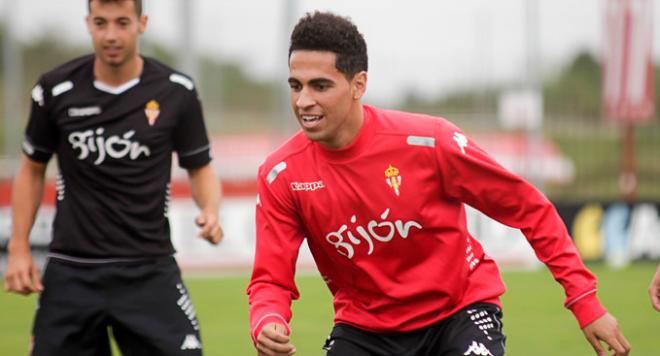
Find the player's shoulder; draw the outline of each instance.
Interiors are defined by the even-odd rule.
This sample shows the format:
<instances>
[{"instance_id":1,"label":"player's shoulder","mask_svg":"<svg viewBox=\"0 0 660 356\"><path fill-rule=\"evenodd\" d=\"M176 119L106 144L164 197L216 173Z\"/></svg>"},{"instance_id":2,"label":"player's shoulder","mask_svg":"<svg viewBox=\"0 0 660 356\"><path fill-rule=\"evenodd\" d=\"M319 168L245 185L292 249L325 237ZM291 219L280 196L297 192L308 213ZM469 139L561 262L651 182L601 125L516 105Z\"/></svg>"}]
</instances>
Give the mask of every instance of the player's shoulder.
<instances>
[{"instance_id":1,"label":"player's shoulder","mask_svg":"<svg viewBox=\"0 0 660 356\"><path fill-rule=\"evenodd\" d=\"M160 81L165 85L170 85L192 91L195 89L195 84L193 78L156 59L151 57L143 56L145 64L144 68L145 71L144 76L146 81Z\"/></svg>"},{"instance_id":2,"label":"player's shoulder","mask_svg":"<svg viewBox=\"0 0 660 356\"><path fill-rule=\"evenodd\" d=\"M32 89L31 94L32 99L42 107L50 100L70 91L75 87L86 81L92 82L93 78L93 73L94 55L90 54L75 58L56 67L42 74L35 85Z\"/></svg>"},{"instance_id":3,"label":"player's shoulder","mask_svg":"<svg viewBox=\"0 0 660 356\"><path fill-rule=\"evenodd\" d=\"M365 111L369 114L376 118L378 128L377 131L382 134L398 135L430 136L446 130L455 130L456 126L448 120L442 117L422 113L406 112L397 110L381 109L365 105Z\"/></svg>"},{"instance_id":4,"label":"player's shoulder","mask_svg":"<svg viewBox=\"0 0 660 356\"><path fill-rule=\"evenodd\" d=\"M61 64L42 74L38 84L52 88L67 82L72 83L81 79L81 77L88 76L88 80L93 80L93 71L94 55L91 54L78 57Z\"/></svg>"},{"instance_id":5,"label":"player's shoulder","mask_svg":"<svg viewBox=\"0 0 660 356\"><path fill-rule=\"evenodd\" d=\"M298 162L306 159L305 153L311 149L311 142L302 131L299 131L291 137L276 149L267 155L259 170L259 175L266 174L277 167L287 167Z\"/></svg>"}]
</instances>

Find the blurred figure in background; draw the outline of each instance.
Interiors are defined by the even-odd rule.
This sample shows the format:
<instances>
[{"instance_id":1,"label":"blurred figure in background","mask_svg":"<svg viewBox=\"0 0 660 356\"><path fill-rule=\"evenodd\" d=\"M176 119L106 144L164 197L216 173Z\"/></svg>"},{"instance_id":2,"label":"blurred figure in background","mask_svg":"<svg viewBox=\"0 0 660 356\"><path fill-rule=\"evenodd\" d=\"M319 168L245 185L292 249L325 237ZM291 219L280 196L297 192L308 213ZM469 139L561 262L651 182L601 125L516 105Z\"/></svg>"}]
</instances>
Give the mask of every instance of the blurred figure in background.
<instances>
[{"instance_id":1,"label":"blurred figure in background","mask_svg":"<svg viewBox=\"0 0 660 356\"><path fill-rule=\"evenodd\" d=\"M500 298L505 289L497 266L467 230L464 204L468 204L504 224L521 229L539 257L566 292L565 306L572 311L589 342L600 356L606 352L600 342L605 342L616 355L628 355L630 347L614 319L596 297L596 280L582 262L561 218L545 196L523 179L505 170L456 126L441 118L380 109L360 103L366 90L368 61L365 41L353 22L330 13L317 12L303 16L292 32L289 53L289 80L292 109L302 130L267 158L258 173L257 234L255 263L249 289L251 334L259 355L292 355L296 350L290 339L291 301L300 297L293 277L299 248L305 237L318 268L334 298L335 325L324 347L328 356L412 355L504 355L505 349Z\"/></svg>"},{"instance_id":2,"label":"blurred figure in background","mask_svg":"<svg viewBox=\"0 0 660 356\"><path fill-rule=\"evenodd\" d=\"M651 300L652 306L658 311L660 311L660 263L652 280L649 288L649 292Z\"/></svg>"},{"instance_id":3,"label":"blurred figure in background","mask_svg":"<svg viewBox=\"0 0 660 356\"><path fill-rule=\"evenodd\" d=\"M42 75L32 91L32 107L23 145L24 156L13 184L12 199L12 231L5 285L6 290L24 295L41 291L33 329L33 355L110 355L109 328L124 355L202 355L202 347L197 318L173 254L168 217L172 152L177 151L179 165L188 170L193 198L201 211L196 222L200 227L199 236L217 245L223 234L218 219L220 192L219 182L210 166L210 148L198 94L191 79L153 59L141 56L138 49L139 36L145 31L148 19L142 12L142 0L89 0L86 22L96 53L72 60ZM53 224L53 237L42 282L32 257L28 239L43 193L46 167L53 154L57 155L58 166L56 214Z\"/></svg>"}]
</instances>

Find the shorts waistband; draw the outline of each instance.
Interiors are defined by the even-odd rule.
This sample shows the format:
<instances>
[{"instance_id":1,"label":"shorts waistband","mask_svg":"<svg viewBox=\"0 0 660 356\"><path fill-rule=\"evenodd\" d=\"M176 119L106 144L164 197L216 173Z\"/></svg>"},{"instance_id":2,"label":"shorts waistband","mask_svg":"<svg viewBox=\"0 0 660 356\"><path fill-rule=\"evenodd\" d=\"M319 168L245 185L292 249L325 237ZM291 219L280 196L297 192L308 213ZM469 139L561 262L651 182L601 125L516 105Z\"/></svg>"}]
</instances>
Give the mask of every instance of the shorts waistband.
<instances>
[{"instance_id":1,"label":"shorts waistband","mask_svg":"<svg viewBox=\"0 0 660 356\"><path fill-rule=\"evenodd\" d=\"M46 257L50 260L54 260L66 263L81 265L98 265L121 264L142 264L174 261L173 255L142 257L133 257L89 258L73 256L59 253L49 252Z\"/></svg>"}]
</instances>

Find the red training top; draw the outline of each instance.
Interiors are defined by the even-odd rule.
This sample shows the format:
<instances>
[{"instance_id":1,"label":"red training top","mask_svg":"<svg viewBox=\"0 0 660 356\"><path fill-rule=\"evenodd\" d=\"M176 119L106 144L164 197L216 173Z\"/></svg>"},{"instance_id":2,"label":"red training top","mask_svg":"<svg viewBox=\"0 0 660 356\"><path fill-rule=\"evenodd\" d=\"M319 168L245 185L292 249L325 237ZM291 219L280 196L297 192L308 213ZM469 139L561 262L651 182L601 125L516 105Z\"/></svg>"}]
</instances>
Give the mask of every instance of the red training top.
<instances>
[{"instance_id":1,"label":"red training top","mask_svg":"<svg viewBox=\"0 0 660 356\"><path fill-rule=\"evenodd\" d=\"M335 321L373 332L404 332L430 326L474 302L498 303L505 289L495 262L485 254L480 243L467 231L464 204L468 204L504 224L520 229L566 293L565 306L573 312L582 328L606 312L596 297L596 280L583 264L562 220L546 197L526 181L503 168L453 124L441 118L379 109L365 105L363 127L354 142L346 148L330 150L298 133L266 159L258 173L257 235L255 264L248 289L251 331L254 340L266 323L278 322L288 325L291 301L300 297L294 281L295 265L300 244L306 238L318 268L334 297Z\"/></svg>"}]
</instances>

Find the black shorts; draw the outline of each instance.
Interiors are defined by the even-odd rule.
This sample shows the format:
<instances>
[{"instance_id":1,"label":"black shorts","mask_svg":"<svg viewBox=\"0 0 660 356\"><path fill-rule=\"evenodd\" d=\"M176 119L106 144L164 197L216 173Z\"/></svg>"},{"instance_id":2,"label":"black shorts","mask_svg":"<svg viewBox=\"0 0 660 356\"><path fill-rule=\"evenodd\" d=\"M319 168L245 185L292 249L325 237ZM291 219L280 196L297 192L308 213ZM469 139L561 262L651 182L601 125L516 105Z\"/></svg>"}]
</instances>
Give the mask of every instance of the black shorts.
<instances>
[{"instance_id":1,"label":"black shorts","mask_svg":"<svg viewBox=\"0 0 660 356\"><path fill-rule=\"evenodd\" d=\"M334 327L323 348L327 351L326 356L453 356L458 355L491 356L500 356L505 354L505 337L502 332L501 311L496 305L485 303L476 303L431 326L410 332L402 333L386 334L367 332L345 324L338 324Z\"/></svg>"},{"instance_id":2,"label":"black shorts","mask_svg":"<svg viewBox=\"0 0 660 356\"><path fill-rule=\"evenodd\" d=\"M202 355L201 340L195 311L188 293L181 279L180 271L173 256L159 259L127 263L81 264L51 258L47 263L43 278L44 290L40 295L33 328L34 342L32 356L58 356L65 355L86 356L111 356L109 334L113 335L123 356L141 355Z\"/></svg>"}]
</instances>

